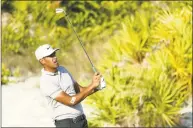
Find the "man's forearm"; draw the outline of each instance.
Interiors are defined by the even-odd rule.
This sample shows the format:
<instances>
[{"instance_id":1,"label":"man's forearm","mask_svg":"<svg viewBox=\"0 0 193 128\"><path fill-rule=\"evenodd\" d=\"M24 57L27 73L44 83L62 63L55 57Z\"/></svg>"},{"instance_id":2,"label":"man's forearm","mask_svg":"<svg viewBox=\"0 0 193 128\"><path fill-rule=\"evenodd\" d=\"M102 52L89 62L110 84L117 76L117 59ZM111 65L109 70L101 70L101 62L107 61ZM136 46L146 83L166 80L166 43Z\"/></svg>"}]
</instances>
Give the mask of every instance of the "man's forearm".
<instances>
[{"instance_id":1,"label":"man's forearm","mask_svg":"<svg viewBox=\"0 0 193 128\"><path fill-rule=\"evenodd\" d=\"M74 96L76 98L76 102L75 100L74 104L78 104L79 103L83 100L88 96L93 93L94 89L95 90L92 86L87 86L89 87L85 87L82 89L81 90L79 93Z\"/></svg>"},{"instance_id":2,"label":"man's forearm","mask_svg":"<svg viewBox=\"0 0 193 128\"><path fill-rule=\"evenodd\" d=\"M73 96L71 96L62 91L55 99L56 101L57 99L57 101L69 106L73 106L79 103L83 100L93 92L94 88L92 85L89 85L89 86L85 88L80 92Z\"/></svg>"},{"instance_id":3,"label":"man's forearm","mask_svg":"<svg viewBox=\"0 0 193 128\"><path fill-rule=\"evenodd\" d=\"M99 90L95 88L96 89L93 89L91 93L88 95L91 95L96 92L99 91Z\"/></svg>"},{"instance_id":4,"label":"man's forearm","mask_svg":"<svg viewBox=\"0 0 193 128\"><path fill-rule=\"evenodd\" d=\"M80 91L79 92L85 91L84 90L88 87L83 87L77 83L77 87L78 86ZM93 91L88 94L90 95L98 91L98 89L94 88L96 89L91 90Z\"/></svg>"}]
</instances>

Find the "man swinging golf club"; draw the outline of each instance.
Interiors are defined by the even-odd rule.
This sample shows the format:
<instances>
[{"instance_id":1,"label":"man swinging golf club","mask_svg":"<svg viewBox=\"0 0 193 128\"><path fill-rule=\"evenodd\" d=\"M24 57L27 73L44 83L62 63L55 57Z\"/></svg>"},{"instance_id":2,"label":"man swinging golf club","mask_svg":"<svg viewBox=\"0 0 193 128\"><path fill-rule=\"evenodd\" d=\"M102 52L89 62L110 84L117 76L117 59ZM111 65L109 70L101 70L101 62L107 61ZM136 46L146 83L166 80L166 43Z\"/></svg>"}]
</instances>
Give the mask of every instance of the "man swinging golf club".
<instances>
[{"instance_id":1,"label":"man swinging golf club","mask_svg":"<svg viewBox=\"0 0 193 128\"><path fill-rule=\"evenodd\" d=\"M88 96L99 90L101 90L106 87L106 84L103 77L96 70L81 41L73 26L64 10L60 8L58 8L57 10L56 8L56 13L64 13L65 17L72 27L72 28L88 59L91 65L93 70L95 73L92 79L92 81L90 85L86 87L83 87L76 82L71 75L64 67L60 66L59 65L56 56L56 51L60 49L53 49L50 45L46 44L39 47L37 49L35 52L36 57L42 65L43 66L41 79L40 80L40 87L43 93L47 99L49 104L53 109L53 118L55 122L56 127L88 127L86 118L85 116L80 102L86 98Z\"/></svg>"},{"instance_id":2,"label":"man swinging golf club","mask_svg":"<svg viewBox=\"0 0 193 128\"><path fill-rule=\"evenodd\" d=\"M45 44L45 45L40 46L36 49L35 54L36 57L43 67L42 71L42 75L40 79L40 88L42 93L43 93L47 100L49 105L52 107L53 111L53 118L55 122L55 126L58 127L88 127L86 118L84 114L82 106L80 102L86 98L88 96L101 89L96 89L100 84L102 76L98 73L96 71L93 76L91 84L86 87L81 87L78 83L64 67L60 66L57 60L56 53L57 49L53 49L49 44Z\"/></svg>"}]
</instances>

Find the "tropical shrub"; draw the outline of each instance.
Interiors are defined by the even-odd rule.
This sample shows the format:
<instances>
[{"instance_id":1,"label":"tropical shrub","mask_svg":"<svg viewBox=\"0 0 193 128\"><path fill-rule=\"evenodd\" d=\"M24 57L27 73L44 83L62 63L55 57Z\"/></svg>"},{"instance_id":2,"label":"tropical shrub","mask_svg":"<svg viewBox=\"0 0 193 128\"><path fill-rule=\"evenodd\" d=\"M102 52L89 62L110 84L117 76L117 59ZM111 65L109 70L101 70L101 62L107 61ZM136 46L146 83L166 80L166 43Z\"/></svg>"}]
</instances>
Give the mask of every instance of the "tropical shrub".
<instances>
[{"instance_id":1,"label":"tropical shrub","mask_svg":"<svg viewBox=\"0 0 193 128\"><path fill-rule=\"evenodd\" d=\"M91 104L97 110L93 114L97 116L92 119L96 121L90 121L90 126L105 126L106 123L110 124L114 126L117 124L128 127L141 126L151 127L180 126L179 122L180 116L179 112L185 102L191 94L192 86L192 73L191 69L192 61L192 43L192 27L191 29L192 22L189 17L193 16L191 12L192 8L187 4L181 4L182 8L178 8L175 4L163 3L166 7L165 9L150 10L156 12L155 14L151 15L151 18L147 17L149 12L142 9L136 12L134 16L129 18L125 18L122 23L122 28L112 40L109 40L109 45L106 53L103 58L103 64L98 65L100 69L104 74L107 84L107 88L102 91L104 93L98 93L92 96L87 102ZM144 2L144 7L148 6L147 2Z\"/></svg>"}]
</instances>

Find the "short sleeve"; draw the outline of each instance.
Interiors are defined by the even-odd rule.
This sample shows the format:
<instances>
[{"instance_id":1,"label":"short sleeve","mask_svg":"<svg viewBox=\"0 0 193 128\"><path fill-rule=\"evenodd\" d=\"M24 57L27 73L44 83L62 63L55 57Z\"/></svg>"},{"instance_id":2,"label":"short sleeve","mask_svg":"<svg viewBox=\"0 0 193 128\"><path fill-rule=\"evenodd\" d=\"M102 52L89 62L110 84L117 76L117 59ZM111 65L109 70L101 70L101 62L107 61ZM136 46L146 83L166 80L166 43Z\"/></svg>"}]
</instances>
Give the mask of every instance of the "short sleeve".
<instances>
[{"instance_id":1,"label":"short sleeve","mask_svg":"<svg viewBox=\"0 0 193 128\"><path fill-rule=\"evenodd\" d=\"M68 73L68 74L70 77L73 83L73 84L77 82L76 81L71 74L67 69L61 66L59 67L62 72L64 73Z\"/></svg>"},{"instance_id":2,"label":"short sleeve","mask_svg":"<svg viewBox=\"0 0 193 128\"><path fill-rule=\"evenodd\" d=\"M45 96L48 96L54 99L57 97L62 90L59 85L54 84L53 82L48 79L47 80L43 79L41 79L40 82L40 88L42 92Z\"/></svg>"},{"instance_id":3,"label":"short sleeve","mask_svg":"<svg viewBox=\"0 0 193 128\"><path fill-rule=\"evenodd\" d=\"M72 80L75 85L76 82L75 80L70 73L68 71L68 73Z\"/></svg>"}]
</instances>

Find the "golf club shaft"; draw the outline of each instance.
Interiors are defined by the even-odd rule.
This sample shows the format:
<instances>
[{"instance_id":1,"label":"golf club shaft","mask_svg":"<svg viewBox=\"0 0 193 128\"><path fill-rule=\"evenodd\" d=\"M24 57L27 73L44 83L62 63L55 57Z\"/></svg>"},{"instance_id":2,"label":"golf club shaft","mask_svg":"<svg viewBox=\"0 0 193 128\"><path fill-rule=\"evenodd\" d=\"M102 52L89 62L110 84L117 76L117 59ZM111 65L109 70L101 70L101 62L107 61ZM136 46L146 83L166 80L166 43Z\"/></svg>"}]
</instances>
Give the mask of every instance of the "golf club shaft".
<instances>
[{"instance_id":1,"label":"golf club shaft","mask_svg":"<svg viewBox=\"0 0 193 128\"><path fill-rule=\"evenodd\" d=\"M88 58L94 72L98 72L97 71L92 62L85 49L82 42L79 37L71 22L68 17L68 16L64 10L65 17L70 24L73 30L81 45L87 57Z\"/></svg>"}]
</instances>

